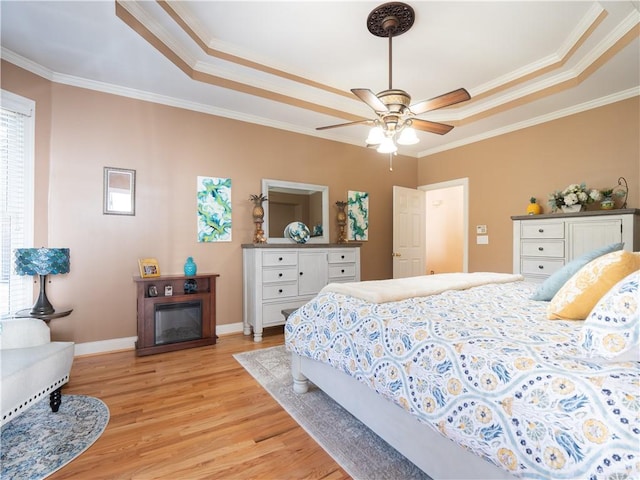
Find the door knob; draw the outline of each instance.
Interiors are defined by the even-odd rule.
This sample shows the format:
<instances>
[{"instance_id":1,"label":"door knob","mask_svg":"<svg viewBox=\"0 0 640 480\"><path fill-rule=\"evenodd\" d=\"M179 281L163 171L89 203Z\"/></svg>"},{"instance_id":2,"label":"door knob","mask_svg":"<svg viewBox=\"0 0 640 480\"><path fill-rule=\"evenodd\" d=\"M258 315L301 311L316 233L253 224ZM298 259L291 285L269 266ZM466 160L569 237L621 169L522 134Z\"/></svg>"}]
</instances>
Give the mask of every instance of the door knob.
<instances>
[{"instance_id":1,"label":"door knob","mask_svg":"<svg viewBox=\"0 0 640 480\"><path fill-rule=\"evenodd\" d=\"M392 257L401 257L401 254L396 252L393 252L392 255Z\"/></svg>"}]
</instances>

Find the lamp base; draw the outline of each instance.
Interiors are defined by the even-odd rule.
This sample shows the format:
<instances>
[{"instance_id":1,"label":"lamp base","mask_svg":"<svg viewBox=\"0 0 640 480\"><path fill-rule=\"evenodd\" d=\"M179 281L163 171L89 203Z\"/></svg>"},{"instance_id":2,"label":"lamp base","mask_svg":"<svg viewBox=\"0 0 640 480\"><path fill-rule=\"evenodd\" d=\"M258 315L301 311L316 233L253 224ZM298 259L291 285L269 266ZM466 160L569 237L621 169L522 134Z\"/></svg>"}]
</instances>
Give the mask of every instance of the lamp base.
<instances>
[{"instance_id":1,"label":"lamp base","mask_svg":"<svg viewBox=\"0 0 640 480\"><path fill-rule=\"evenodd\" d=\"M47 275L40 275L40 291L39 296L36 302L33 306L30 312L31 316L46 315L50 315L56 312L52 305L49 301L46 295L46 287L45 289Z\"/></svg>"}]
</instances>

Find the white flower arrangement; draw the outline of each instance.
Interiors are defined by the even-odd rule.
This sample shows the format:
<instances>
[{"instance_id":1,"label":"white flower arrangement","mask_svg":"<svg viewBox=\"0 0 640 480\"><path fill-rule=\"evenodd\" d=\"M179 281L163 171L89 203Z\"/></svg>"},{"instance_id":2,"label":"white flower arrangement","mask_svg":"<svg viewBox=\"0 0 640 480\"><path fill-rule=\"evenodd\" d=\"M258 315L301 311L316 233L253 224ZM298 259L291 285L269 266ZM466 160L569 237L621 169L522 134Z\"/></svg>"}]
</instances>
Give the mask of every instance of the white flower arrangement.
<instances>
[{"instance_id":1,"label":"white flower arrangement","mask_svg":"<svg viewBox=\"0 0 640 480\"><path fill-rule=\"evenodd\" d=\"M582 206L601 200L601 193L595 189L588 189L584 183L580 184L571 184L561 191L557 191L549 195L548 204L554 212L563 206L570 206L578 204Z\"/></svg>"}]
</instances>

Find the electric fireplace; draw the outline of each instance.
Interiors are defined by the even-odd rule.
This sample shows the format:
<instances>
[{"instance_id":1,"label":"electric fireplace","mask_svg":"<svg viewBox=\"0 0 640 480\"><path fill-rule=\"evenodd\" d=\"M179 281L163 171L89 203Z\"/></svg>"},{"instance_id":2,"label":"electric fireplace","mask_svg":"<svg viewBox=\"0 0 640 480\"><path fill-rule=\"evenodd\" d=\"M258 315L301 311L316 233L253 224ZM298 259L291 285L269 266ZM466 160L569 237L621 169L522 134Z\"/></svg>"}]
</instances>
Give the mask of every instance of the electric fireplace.
<instances>
[{"instance_id":1,"label":"electric fireplace","mask_svg":"<svg viewBox=\"0 0 640 480\"><path fill-rule=\"evenodd\" d=\"M214 344L216 343L216 299L215 284L218 274L204 274L192 276L164 276L144 278L138 277L133 278L137 285L137 316L138 336L136 344L136 354L140 356Z\"/></svg>"},{"instance_id":2,"label":"electric fireplace","mask_svg":"<svg viewBox=\"0 0 640 480\"><path fill-rule=\"evenodd\" d=\"M155 334L154 339L154 344L157 345L180 342L202 338L202 303L199 299L198 301L157 304L155 304L154 327Z\"/></svg>"}]
</instances>

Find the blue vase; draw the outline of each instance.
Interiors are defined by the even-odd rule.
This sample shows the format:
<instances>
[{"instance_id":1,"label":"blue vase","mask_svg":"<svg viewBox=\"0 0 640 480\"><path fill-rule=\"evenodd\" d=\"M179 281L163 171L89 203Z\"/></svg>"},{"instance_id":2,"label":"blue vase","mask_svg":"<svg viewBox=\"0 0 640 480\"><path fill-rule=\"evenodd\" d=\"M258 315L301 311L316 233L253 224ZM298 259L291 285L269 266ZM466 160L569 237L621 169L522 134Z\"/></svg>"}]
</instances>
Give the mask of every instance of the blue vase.
<instances>
[{"instance_id":1,"label":"blue vase","mask_svg":"<svg viewBox=\"0 0 640 480\"><path fill-rule=\"evenodd\" d=\"M197 266L194 261L192 257L188 257L185 264L184 265L184 270L185 276L192 276L196 275L197 270Z\"/></svg>"}]
</instances>

